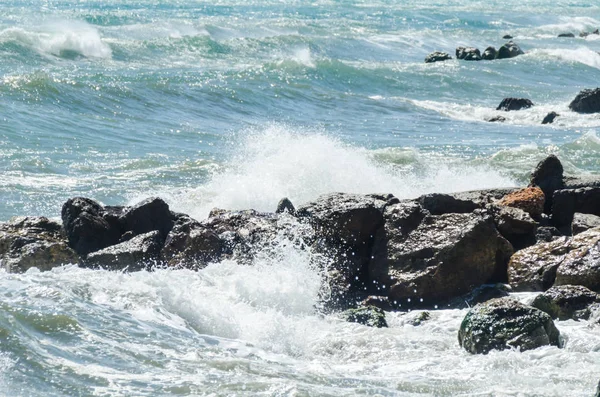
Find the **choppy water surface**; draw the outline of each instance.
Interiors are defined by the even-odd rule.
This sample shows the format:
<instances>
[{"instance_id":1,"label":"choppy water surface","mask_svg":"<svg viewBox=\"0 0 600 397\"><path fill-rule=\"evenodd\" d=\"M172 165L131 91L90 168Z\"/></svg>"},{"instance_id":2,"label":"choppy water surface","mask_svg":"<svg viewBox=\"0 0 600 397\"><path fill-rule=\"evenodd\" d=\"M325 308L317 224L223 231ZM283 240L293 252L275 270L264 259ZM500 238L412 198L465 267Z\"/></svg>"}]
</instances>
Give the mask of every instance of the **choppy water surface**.
<instances>
[{"instance_id":1,"label":"choppy water surface","mask_svg":"<svg viewBox=\"0 0 600 397\"><path fill-rule=\"evenodd\" d=\"M273 210L281 196L300 204L327 192L390 192L402 198L428 193L523 184L535 163L549 153L558 153L568 173L598 173L600 116L572 114L567 105L582 88L596 88L600 79L600 36L557 38L558 33L590 31L600 27L600 6L590 1L330 1L216 1L99 0L86 2L5 0L0 7L0 221L20 214L58 216L65 199L82 194L109 204L131 203L151 195L162 195L174 209L202 218L213 208ZM600 330L587 323L561 322L557 325L567 339L566 349L546 348L524 353L500 352L474 357L459 349L455 335L464 311L439 311L421 327L408 326L407 315L392 315L390 329L370 329L317 314L320 275L308 266L308 254L284 247L279 255L266 255L253 267L221 262L197 273L182 271L124 274L65 268L48 273L0 274L0 395L255 395L278 396L349 395L590 396L600 376ZM424 56L437 49L453 53L456 45L501 46L505 34L512 35L527 54L507 61L423 63ZM504 114L506 123L488 123L502 97L528 97L537 105L529 110ZM551 110L561 114L553 125L541 126L541 120Z\"/></svg>"}]
</instances>

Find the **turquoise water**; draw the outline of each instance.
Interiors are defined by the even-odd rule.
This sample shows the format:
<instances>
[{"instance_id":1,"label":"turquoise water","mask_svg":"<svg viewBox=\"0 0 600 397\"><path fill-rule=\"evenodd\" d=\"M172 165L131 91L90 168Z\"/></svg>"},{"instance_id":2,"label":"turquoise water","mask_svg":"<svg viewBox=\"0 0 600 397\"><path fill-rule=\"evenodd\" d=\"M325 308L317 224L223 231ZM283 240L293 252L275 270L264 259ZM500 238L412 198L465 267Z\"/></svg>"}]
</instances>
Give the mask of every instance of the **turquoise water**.
<instances>
[{"instance_id":1,"label":"turquoise water","mask_svg":"<svg viewBox=\"0 0 600 397\"><path fill-rule=\"evenodd\" d=\"M600 116L572 114L567 105L582 88L595 88L600 80L600 36L557 38L558 33L590 31L600 27L600 6L591 1L337 1L206 1L114 0L75 2L44 0L4 0L0 6L0 221L23 214L58 217L63 201L79 194L110 204L132 203L151 195L163 196L173 208L203 219L211 208L272 210L283 195L298 205L327 192L390 192L400 197L415 197L426 192L443 192L524 184L532 167L548 153L558 153L568 173L597 173L600 169ZM600 372L598 332L578 322L558 325L573 341L565 350L547 349L521 355L507 352L474 358L459 350L455 334L462 312L440 311L437 321L420 332L396 317L390 330L367 330L315 314L319 278L301 252L285 252L286 263L268 261L249 268L228 262L198 273L164 272L125 275L66 268L44 274L0 275L0 368L0 391L7 395L387 395L538 395L579 396L591 393ZM453 54L458 45L501 47L505 33L511 35L527 54L509 60L424 64L424 56L437 49ZM500 113L494 108L508 96L527 97L537 105L529 110L507 113L505 124L484 121ZM550 110L561 114L553 125L539 124ZM291 274L307 281L304 285L286 289Z\"/></svg>"}]
</instances>

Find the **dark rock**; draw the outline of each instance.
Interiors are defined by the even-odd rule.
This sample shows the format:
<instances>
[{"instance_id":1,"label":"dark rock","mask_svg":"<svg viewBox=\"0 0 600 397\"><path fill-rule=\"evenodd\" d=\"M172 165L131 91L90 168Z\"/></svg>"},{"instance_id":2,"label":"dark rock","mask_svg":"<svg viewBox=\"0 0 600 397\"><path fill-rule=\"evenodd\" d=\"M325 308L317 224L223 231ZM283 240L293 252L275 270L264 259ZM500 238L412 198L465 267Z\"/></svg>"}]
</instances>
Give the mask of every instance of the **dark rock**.
<instances>
[{"instance_id":1,"label":"dark rock","mask_svg":"<svg viewBox=\"0 0 600 397\"><path fill-rule=\"evenodd\" d=\"M477 61L481 60L481 55L479 49L472 47L458 47L456 50L456 58L461 60L470 61Z\"/></svg>"},{"instance_id":2,"label":"dark rock","mask_svg":"<svg viewBox=\"0 0 600 397\"><path fill-rule=\"evenodd\" d=\"M591 33L587 32L580 32L579 37L584 38L586 37Z\"/></svg>"},{"instance_id":3,"label":"dark rock","mask_svg":"<svg viewBox=\"0 0 600 397\"><path fill-rule=\"evenodd\" d=\"M565 255L570 249L570 239L567 237L562 237L547 243L540 243L530 247L518 251L512 256L508 265L508 280L511 287L516 291L545 291L554 284L558 267L561 263Z\"/></svg>"},{"instance_id":4,"label":"dark rock","mask_svg":"<svg viewBox=\"0 0 600 397\"><path fill-rule=\"evenodd\" d=\"M425 57L425 63L430 63L448 60L452 59L452 57L448 54L449 53L436 51L436 52L431 53Z\"/></svg>"},{"instance_id":5,"label":"dark rock","mask_svg":"<svg viewBox=\"0 0 600 397\"><path fill-rule=\"evenodd\" d=\"M495 47L491 46L485 49L482 55L482 59L485 60L493 60L495 59L497 55L497 51Z\"/></svg>"},{"instance_id":6,"label":"dark rock","mask_svg":"<svg viewBox=\"0 0 600 397\"><path fill-rule=\"evenodd\" d=\"M101 205L93 200L81 197L77 197L68 200L63 206L61 214L64 228L71 248L80 255L84 256L90 253L110 246L119 243L122 232L121 226L118 220L121 210L120 208L112 208L107 210Z\"/></svg>"},{"instance_id":7,"label":"dark rock","mask_svg":"<svg viewBox=\"0 0 600 397\"><path fill-rule=\"evenodd\" d=\"M127 241L90 253L83 264L87 267L98 268L103 268L109 270L122 270L135 271L150 268L154 265L157 265L163 240L161 234L157 229L150 232L136 236Z\"/></svg>"},{"instance_id":8,"label":"dark rock","mask_svg":"<svg viewBox=\"0 0 600 397\"><path fill-rule=\"evenodd\" d=\"M542 226L537 228L536 235L536 243L547 242L553 241L560 237L564 236L559 230L554 227L550 226Z\"/></svg>"},{"instance_id":9,"label":"dark rock","mask_svg":"<svg viewBox=\"0 0 600 397\"><path fill-rule=\"evenodd\" d=\"M77 255L68 245L60 224L44 217L19 217L5 223L0 223L0 261L3 267L9 272L23 272L33 267L43 270L49 270L55 267L67 264L76 264L80 261Z\"/></svg>"},{"instance_id":10,"label":"dark rock","mask_svg":"<svg viewBox=\"0 0 600 397\"><path fill-rule=\"evenodd\" d=\"M599 382L596 389L595 397L600 397L600 382Z\"/></svg>"},{"instance_id":11,"label":"dark rock","mask_svg":"<svg viewBox=\"0 0 600 397\"><path fill-rule=\"evenodd\" d=\"M196 269L205 267L208 263L219 260L226 252L226 242L213 230L198 222L186 215L182 214L178 214L175 218L175 223L172 229L168 235L161 253L161 257L168 266Z\"/></svg>"},{"instance_id":12,"label":"dark rock","mask_svg":"<svg viewBox=\"0 0 600 397\"><path fill-rule=\"evenodd\" d=\"M542 124L548 124L553 123L554 119L560 115L553 111L552 111L545 116L542 122Z\"/></svg>"},{"instance_id":13,"label":"dark rock","mask_svg":"<svg viewBox=\"0 0 600 397\"><path fill-rule=\"evenodd\" d=\"M549 315L535 308L524 305L515 300L508 298L499 298L477 305L468 312L461 324L458 334L459 344L469 352L475 354L486 354L492 350L501 350L514 348L524 351L548 345L560 346L560 334Z\"/></svg>"},{"instance_id":14,"label":"dark rock","mask_svg":"<svg viewBox=\"0 0 600 397\"><path fill-rule=\"evenodd\" d=\"M555 226L564 233L569 234L574 215L577 212L587 214L600 215L600 187L590 187L592 188L564 189L555 191L553 195L552 216L552 220Z\"/></svg>"},{"instance_id":15,"label":"dark rock","mask_svg":"<svg viewBox=\"0 0 600 397\"><path fill-rule=\"evenodd\" d=\"M420 305L432 305L465 294L474 288L497 278L506 279L506 264L512 252L512 247L497 231L491 217L480 210L467 214L424 215L423 211L416 203L401 202L387 207L384 214L386 220L385 227L378 232L373 249L373 258L369 266L369 273L373 281L380 284L384 288L389 288L389 298L405 306Z\"/></svg>"},{"instance_id":16,"label":"dark rock","mask_svg":"<svg viewBox=\"0 0 600 397\"><path fill-rule=\"evenodd\" d=\"M362 303L361 301L361 306L373 306L377 308L381 309L385 311L391 311L394 309L387 296L381 296L371 295L366 298Z\"/></svg>"},{"instance_id":17,"label":"dark rock","mask_svg":"<svg viewBox=\"0 0 600 397\"><path fill-rule=\"evenodd\" d=\"M524 98L504 98L495 110L514 111L530 108L534 105L531 100Z\"/></svg>"},{"instance_id":18,"label":"dark rock","mask_svg":"<svg viewBox=\"0 0 600 397\"><path fill-rule=\"evenodd\" d=\"M572 319L577 320L583 319L587 320L591 314L591 306L600 303L600 295L582 286L567 285L553 287L536 297L532 303L532 306L537 308L550 315L553 319L564 320Z\"/></svg>"},{"instance_id":19,"label":"dark rock","mask_svg":"<svg viewBox=\"0 0 600 397\"><path fill-rule=\"evenodd\" d=\"M558 37L574 38L576 36L572 33L561 33L563 34L559 34Z\"/></svg>"},{"instance_id":20,"label":"dark rock","mask_svg":"<svg viewBox=\"0 0 600 397\"><path fill-rule=\"evenodd\" d=\"M133 236L144 234L155 230L159 231L163 239L165 238L173 226L173 215L169 209L169 205L160 198L154 197L145 200L131 207L125 209L121 217L122 230L132 232Z\"/></svg>"},{"instance_id":21,"label":"dark rock","mask_svg":"<svg viewBox=\"0 0 600 397\"><path fill-rule=\"evenodd\" d=\"M499 283L494 284L484 284L474 289L470 292L458 298L451 300L446 307L453 308L458 308L462 309L467 308L471 308L477 304L486 302L493 299L509 296L510 288L507 284Z\"/></svg>"},{"instance_id":22,"label":"dark rock","mask_svg":"<svg viewBox=\"0 0 600 397\"><path fill-rule=\"evenodd\" d=\"M423 311L418 313L415 317L411 319L409 323L414 326L418 326L422 325L425 321L427 321L431 319L431 314L427 311Z\"/></svg>"},{"instance_id":23,"label":"dark rock","mask_svg":"<svg viewBox=\"0 0 600 397\"><path fill-rule=\"evenodd\" d=\"M495 59L502 59L511 58L524 54L524 53L519 46L515 43L511 41L507 43L500 47L497 53L497 58Z\"/></svg>"},{"instance_id":24,"label":"dark rock","mask_svg":"<svg viewBox=\"0 0 600 397\"><path fill-rule=\"evenodd\" d=\"M506 120L506 118L502 116L496 116L486 119L486 121L491 122L505 122Z\"/></svg>"},{"instance_id":25,"label":"dark rock","mask_svg":"<svg viewBox=\"0 0 600 397\"><path fill-rule=\"evenodd\" d=\"M513 246L517 250L533 245L536 241L536 235L538 223L532 219L530 215L521 209L503 206L493 208L493 215L496 226L501 235L509 241Z\"/></svg>"},{"instance_id":26,"label":"dark rock","mask_svg":"<svg viewBox=\"0 0 600 397\"><path fill-rule=\"evenodd\" d=\"M556 272L556 277L554 285L581 285L595 291L600 291L600 228L595 228L579 234L570 239L568 247L568 252L564 255Z\"/></svg>"},{"instance_id":27,"label":"dark rock","mask_svg":"<svg viewBox=\"0 0 600 397\"><path fill-rule=\"evenodd\" d=\"M361 307L354 309L349 309L342 313L341 314L342 318L349 322L357 323L368 326L372 327L381 328L388 327L385 317L385 312L377 307L370 306L366 307Z\"/></svg>"},{"instance_id":28,"label":"dark rock","mask_svg":"<svg viewBox=\"0 0 600 397\"><path fill-rule=\"evenodd\" d=\"M505 34L502 38L506 40L514 39L513 38L513 36L508 34L506 36Z\"/></svg>"},{"instance_id":29,"label":"dark rock","mask_svg":"<svg viewBox=\"0 0 600 397\"><path fill-rule=\"evenodd\" d=\"M598 29L595 30L591 33L597 35L598 35L600 34L600 30Z\"/></svg>"},{"instance_id":30,"label":"dark rock","mask_svg":"<svg viewBox=\"0 0 600 397\"><path fill-rule=\"evenodd\" d=\"M537 186L542 189L545 197L544 209L544 213L550 214L552 210L553 195L555 190L563 189L565 186L563 178L563 167L559 159L554 155L550 155L543 160L540 161L532 173L529 186Z\"/></svg>"},{"instance_id":31,"label":"dark rock","mask_svg":"<svg viewBox=\"0 0 600 397\"><path fill-rule=\"evenodd\" d=\"M569 108L573 111L579 113L585 113L587 114L600 112L600 87L595 89L585 89L581 91L569 105Z\"/></svg>"},{"instance_id":32,"label":"dark rock","mask_svg":"<svg viewBox=\"0 0 600 397\"><path fill-rule=\"evenodd\" d=\"M575 213L573 219L572 223L571 228L572 235L576 235L583 232L596 227L600 226L600 216L589 214Z\"/></svg>"},{"instance_id":33,"label":"dark rock","mask_svg":"<svg viewBox=\"0 0 600 397\"><path fill-rule=\"evenodd\" d=\"M330 283L334 300L338 299L342 302L350 287L358 283L364 286L366 281L366 268L371 258L371 252L375 235L384 223L383 212L385 207L391 203L398 202L398 199L391 195L365 195L334 193L319 197L316 201L303 205L297 209L297 216L307 221L315 229L316 241L313 248L335 259L329 269Z\"/></svg>"},{"instance_id":34,"label":"dark rock","mask_svg":"<svg viewBox=\"0 0 600 397\"><path fill-rule=\"evenodd\" d=\"M418 201L422 207L428 211L433 215L440 215L448 213L471 213L476 209L481 207L478 203L473 200L463 199L454 195L433 193L419 197Z\"/></svg>"},{"instance_id":35,"label":"dark rock","mask_svg":"<svg viewBox=\"0 0 600 397\"><path fill-rule=\"evenodd\" d=\"M520 209L528 213L531 217L536 219L540 217L544 208L545 199L544 192L538 187L530 187L522 189L510 193L503 197L498 203L500 205Z\"/></svg>"},{"instance_id":36,"label":"dark rock","mask_svg":"<svg viewBox=\"0 0 600 397\"><path fill-rule=\"evenodd\" d=\"M278 213L282 213L287 212L292 215L295 215L295 208L291 201L286 197L281 199L278 204L275 212Z\"/></svg>"}]
</instances>

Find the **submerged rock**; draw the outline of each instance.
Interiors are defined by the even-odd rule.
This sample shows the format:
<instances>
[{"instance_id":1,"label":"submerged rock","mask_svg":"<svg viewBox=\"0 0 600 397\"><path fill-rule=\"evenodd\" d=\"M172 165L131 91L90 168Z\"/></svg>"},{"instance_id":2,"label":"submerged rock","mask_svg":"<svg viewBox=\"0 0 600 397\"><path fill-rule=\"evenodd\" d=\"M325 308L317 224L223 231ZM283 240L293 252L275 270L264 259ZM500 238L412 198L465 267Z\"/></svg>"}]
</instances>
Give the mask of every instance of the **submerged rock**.
<instances>
[{"instance_id":1,"label":"submerged rock","mask_svg":"<svg viewBox=\"0 0 600 397\"><path fill-rule=\"evenodd\" d=\"M557 36L560 38L573 38L576 36L572 33L562 33Z\"/></svg>"},{"instance_id":2,"label":"submerged rock","mask_svg":"<svg viewBox=\"0 0 600 397\"><path fill-rule=\"evenodd\" d=\"M67 264L75 264L79 263L79 257L68 245L60 224L44 217L17 217L6 223L0 223L0 265L9 272L23 272L33 267L43 270L49 270L55 267Z\"/></svg>"},{"instance_id":3,"label":"submerged rock","mask_svg":"<svg viewBox=\"0 0 600 397\"><path fill-rule=\"evenodd\" d=\"M425 57L425 63L430 63L448 60L452 59L452 58L448 53L444 52L437 51L432 53L431 53Z\"/></svg>"},{"instance_id":4,"label":"submerged rock","mask_svg":"<svg viewBox=\"0 0 600 397\"><path fill-rule=\"evenodd\" d=\"M490 118L486 119L486 121L491 122L505 122L506 120L506 118L498 115L499 116L494 116Z\"/></svg>"},{"instance_id":5,"label":"submerged rock","mask_svg":"<svg viewBox=\"0 0 600 397\"><path fill-rule=\"evenodd\" d=\"M531 100L524 98L504 98L495 110L514 111L530 108L530 107L535 106Z\"/></svg>"},{"instance_id":6,"label":"submerged rock","mask_svg":"<svg viewBox=\"0 0 600 397\"><path fill-rule=\"evenodd\" d=\"M479 49L472 47L458 47L455 52L456 58L460 60L471 61L478 61L482 59L481 56Z\"/></svg>"},{"instance_id":7,"label":"submerged rock","mask_svg":"<svg viewBox=\"0 0 600 397\"><path fill-rule=\"evenodd\" d=\"M579 113L595 113L600 112L600 87L595 89L585 89L581 91L569 105L569 108L573 111Z\"/></svg>"},{"instance_id":8,"label":"submerged rock","mask_svg":"<svg viewBox=\"0 0 600 397\"><path fill-rule=\"evenodd\" d=\"M519 46L515 43L511 41L510 41L499 48L496 59L502 59L511 58L524 54L524 53Z\"/></svg>"},{"instance_id":9,"label":"submerged rock","mask_svg":"<svg viewBox=\"0 0 600 397\"><path fill-rule=\"evenodd\" d=\"M553 111L552 111L545 116L542 122L542 124L548 124L553 123L554 119L560 115Z\"/></svg>"},{"instance_id":10,"label":"submerged rock","mask_svg":"<svg viewBox=\"0 0 600 397\"><path fill-rule=\"evenodd\" d=\"M381 309L376 307L370 306L365 307L361 307L353 309L349 309L341 313L341 317L347 321L357 323L368 326L372 327L381 328L388 327L385 317L385 312Z\"/></svg>"},{"instance_id":11,"label":"submerged rock","mask_svg":"<svg viewBox=\"0 0 600 397\"><path fill-rule=\"evenodd\" d=\"M543 212L545 200L544 192L538 187L528 187L508 194L501 199L498 203L499 205L509 207L521 209L529 214L532 218L539 218Z\"/></svg>"},{"instance_id":12,"label":"submerged rock","mask_svg":"<svg viewBox=\"0 0 600 397\"><path fill-rule=\"evenodd\" d=\"M532 303L532 306L537 308L550 315L553 319L564 320L572 319L576 320L589 318L591 314L591 309L592 305L600 303L600 295L583 286L569 285L564 285L553 287L536 297Z\"/></svg>"},{"instance_id":13,"label":"submerged rock","mask_svg":"<svg viewBox=\"0 0 600 397\"><path fill-rule=\"evenodd\" d=\"M509 34L505 35L502 37L503 39L508 40L513 39L513 36Z\"/></svg>"},{"instance_id":14,"label":"submerged rock","mask_svg":"<svg viewBox=\"0 0 600 397\"><path fill-rule=\"evenodd\" d=\"M538 309L522 304L514 299L506 298L498 298L478 305L471 309L462 321L458 334L459 344L469 352L475 354L485 354L492 350L501 350L515 348L524 351L548 345L560 346L560 334L550 316Z\"/></svg>"}]
</instances>

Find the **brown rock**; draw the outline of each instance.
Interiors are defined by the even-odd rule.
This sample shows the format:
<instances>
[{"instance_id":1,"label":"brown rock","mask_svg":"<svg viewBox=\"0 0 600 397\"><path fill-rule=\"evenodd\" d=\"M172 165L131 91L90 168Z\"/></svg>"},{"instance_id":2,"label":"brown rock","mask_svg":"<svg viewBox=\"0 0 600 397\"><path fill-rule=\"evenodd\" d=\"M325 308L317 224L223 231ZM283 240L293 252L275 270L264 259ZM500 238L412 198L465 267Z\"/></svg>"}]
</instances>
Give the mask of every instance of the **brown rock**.
<instances>
[{"instance_id":1,"label":"brown rock","mask_svg":"<svg viewBox=\"0 0 600 397\"><path fill-rule=\"evenodd\" d=\"M506 195L497 204L515 208L518 208L530 214L533 218L537 218L543 213L545 198L543 191L538 187L528 187Z\"/></svg>"}]
</instances>

